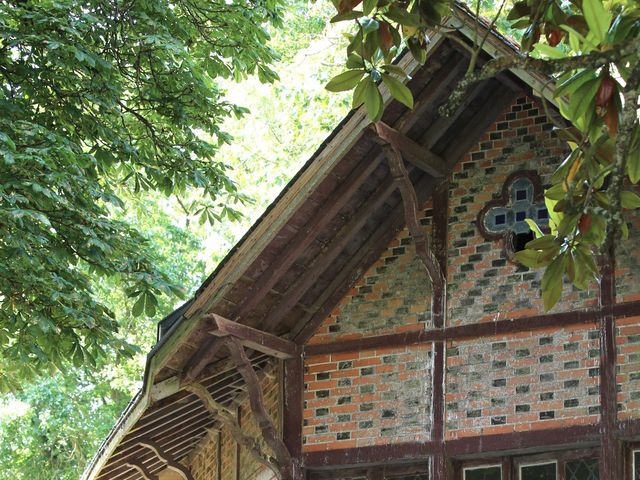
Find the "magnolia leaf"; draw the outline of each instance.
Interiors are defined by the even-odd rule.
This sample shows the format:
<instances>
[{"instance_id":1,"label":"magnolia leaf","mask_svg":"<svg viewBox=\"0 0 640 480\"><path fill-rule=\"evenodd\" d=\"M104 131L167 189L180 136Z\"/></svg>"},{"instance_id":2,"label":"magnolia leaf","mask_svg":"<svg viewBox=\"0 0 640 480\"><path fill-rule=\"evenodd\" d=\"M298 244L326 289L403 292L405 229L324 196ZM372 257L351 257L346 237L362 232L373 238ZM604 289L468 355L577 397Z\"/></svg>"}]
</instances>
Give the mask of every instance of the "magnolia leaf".
<instances>
[{"instance_id":1,"label":"magnolia leaf","mask_svg":"<svg viewBox=\"0 0 640 480\"><path fill-rule=\"evenodd\" d=\"M349 70L338 75L333 78L326 84L325 89L334 92L338 92L350 90L354 88L365 74L365 70Z\"/></svg>"},{"instance_id":2,"label":"magnolia leaf","mask_svg":"<svg viewBox=\"0 0 640 480\"><path fill-rule=\"evenodd\" d=\"M376 84L372 80L365 85L363 94L364 96L364 102L368 115L372 122L379 121L383 113L383 100Z\"/></svg>"},{"instance_id":3,"label":"magnolia leaf","mask_svg":"<svg viewBox=\"0 0 640 480\"><path fill-rule=\"evenodd\" d=\"M373 81L369 75L360 81L354 90L352 104L352 108L356 108L360 106L364 102L365 98L365 93L368 83L373 83Z\"/></svg>"},{"instance_id":4,"label":"magnolia leaf","mask_svg":"<svg viewBox=\"0 0 640 480\"><path fill-rule=\"evenodd\" d=\"M526 218L525 221L528 225L536 237L537 238L543 237L544 234L534 220L530 219L531 218Z\"/></svg>"},{"instance_id":5,"label":"magnolia leaf","mask_svg":"<svg viewBox=\"0 0 640 480\"><path fill-rule=\"evenodd\" d=\"M611 14L604 6L601 0L583 0L582 5L584 16L590 31L593 35L597 43L601 43L605 40L612 18Z\"/></svg>"},{"instance_id":6,"label":"magnolia leaf","mask_svg":"<svg viewBox=\"0 0 640 480\"><path fill-rule=\"evenodd\" d=\"M562 279L564 274L567 262L567 258L566 255L558 255L546 269L541 282L542 294L545 311L548 311L556 305L562 294L563 283Z\"/></svg>"},{"instance_id":7,"label":"magnolia leaf","mask_svg":"<svg viewBox=\"0 0 640 480\"><path fill-rule=\"evenodd\" d=\"M621 206L626 209L635 209L640 207L640 196L636 193L632 191L626 190L621 192Z\"/></svg>"},{"instance_id":8,"label":"magnolia leaf","mask_svg":"<svg viewBox=\"0 0 640 480\"><path fill-rule=\"evenodd\" d=\"M413 107L413 95L407 86L405 85L399 80L387 74L382 74L382 80L389 90L390 93L394 98L402 103L410 109L414 108Z\"/></svg>"},{"instance_id":9,"label":"magnolia leaf","mask_svg":"<svg viewBox=\"0 0 640 480\"><path fill-rule=\"evenodd\" d=\"M640 180L640 148L636 146L629 154L627 158L626 167L627 173L631 182L637 184Z\"/></svg>"}]
</instances>

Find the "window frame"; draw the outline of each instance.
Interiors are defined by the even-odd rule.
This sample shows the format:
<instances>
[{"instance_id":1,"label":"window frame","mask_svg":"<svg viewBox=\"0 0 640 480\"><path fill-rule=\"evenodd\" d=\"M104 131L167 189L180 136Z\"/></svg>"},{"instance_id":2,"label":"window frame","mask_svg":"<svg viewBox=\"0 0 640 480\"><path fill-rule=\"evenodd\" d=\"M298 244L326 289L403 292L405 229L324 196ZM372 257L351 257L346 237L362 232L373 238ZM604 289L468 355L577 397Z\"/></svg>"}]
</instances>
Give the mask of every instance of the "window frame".
<instances>
[{"instance_id":1,"label":"window frame","mask_svg":"<svg viewBox=\"0 0 640 480\"><path fill-rule=\"evenodd\" d=\"M495 463L485 463L476 465L464 466L462 467L461 472L462 480L466 480L466 472L469 470L477 470L485 468L493 468L497 467L500 468L500 480L506 480L503 477L504 466L504 462L499 462Z\"/></svg>"},{"instance_id":2,"label":"window frame","mask_svg":"<svg viewBox=\"0 0 640 480\"><path fill-rule=\"evenodd\" d=\"M522 480L522 469L528 467L553 464L555 465L555 476L556 476L555 480L559 480L560 473L559 468L560 462L558 458L550 458L548 459L542 459L538 461L532 461L527 463L523 462L522 463L518 463L517 468L517 480Z\"/></svg>"}]
</instances>

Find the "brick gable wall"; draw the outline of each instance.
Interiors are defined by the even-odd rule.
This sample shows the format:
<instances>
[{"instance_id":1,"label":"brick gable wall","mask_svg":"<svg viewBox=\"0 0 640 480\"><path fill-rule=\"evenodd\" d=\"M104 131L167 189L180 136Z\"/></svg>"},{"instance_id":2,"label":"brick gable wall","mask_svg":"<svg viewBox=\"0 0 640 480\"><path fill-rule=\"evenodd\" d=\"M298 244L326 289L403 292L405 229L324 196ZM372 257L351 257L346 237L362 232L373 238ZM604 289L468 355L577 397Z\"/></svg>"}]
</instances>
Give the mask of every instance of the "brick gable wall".
<instances>
[{"instance_id":1,"label":"brick gable wall","mask_svg":"<svg viewBox=\"0 0 640 480\"><path fill-rule=\"evenodd\" d=\"M583 324L571 327L453 342L447 344L445 391L445 437L449 439L478 435L597 423L600 417L599 376L599 338L595 325ZM508 262L502 241L487 241L475 226L478 213L487 202L499 197L505 179L516 170L537 170L544 185L566 153L537 101L523 95L506 109L451 173L449 203L447 326L456 326L543 314L539 288L542 274ZM428 419L424 421L397 414L387 423L382 417L389 390L382 376L372 377L365 383L354 362L364 360L385 369L384 352L372 350L306 359L304 450L309 451L426 440L430 438L432 362L429 345L414 345L403 348L409 362L423 361L423 370L414 370L424 382L421 388L412 384L399 386L408 399L420 392L427 401L418 411ZM425 272L415 254L410 235L405 229L393 240L374 265L365 272L308 342L315 344L433 328L429 312L431 291ZM596 283L584 293L567 284L561 301L552 312L584 310L598 306ZM617 286L627 299L638 293L638 282L632 283L640 268L617 264L623 275ZM623 347L626 366L620 366L619 382L632 374L640 354L640 345ZM621 388L619 399L634 409L631 398L640 402L640 376L637 385ZM428 203L422 211L422 223L430 230L432 207ZM619 339L628 343L627 330L619 326ZM339 362L351 362L348 371L341 372ZM360 419L361 408L370 409L370 417ZM629 248L640 248L631 240Z\"/></svg>"}]
</instances>

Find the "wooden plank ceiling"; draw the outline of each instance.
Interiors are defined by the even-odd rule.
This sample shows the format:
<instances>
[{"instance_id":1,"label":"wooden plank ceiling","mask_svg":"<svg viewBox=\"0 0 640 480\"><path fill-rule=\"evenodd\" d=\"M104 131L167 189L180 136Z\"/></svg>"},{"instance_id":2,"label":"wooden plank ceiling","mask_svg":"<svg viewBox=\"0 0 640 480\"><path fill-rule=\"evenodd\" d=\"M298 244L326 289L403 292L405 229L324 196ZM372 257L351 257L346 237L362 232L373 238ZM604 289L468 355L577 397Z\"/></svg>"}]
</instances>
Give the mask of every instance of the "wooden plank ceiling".
<instances>
[{"instance_id":1,"label":"wooden plank ceiling","mask_svg":"<svg viewBox=\"0 0 640 480\"><path fill-rule=\"evenodd\" d=\"M228 292L210 311L243 324L302 343L308 338L360 275L374 262L389 242L404 225L402 204L375 132L371 129L365 131L328 176L312 193ZM454 116L445 119L437 114L438 107L444 103L468 64L467 52L444 40L408 84L416 99L415 110L409 111L396 101L389 104L382 121L444 160L448 169L454 166L499 114L525 86L509 74L486 81L474 89ZM179 390L152 404L123 439L100 471L98 479L137 480L142 478L140 472L126 463L134 461L153 473L161 471L165 466L152 452L138 444L141 438L151 439L178 460L187 456L215 423L195 394ZM200 380L218 402L230 406L245 387L240 375L232 366L224 368L226 352L221 351L218 358L203 371ZM203 321L154 379L157 384L181 373L194 356L205 351L211 344L211 324ZM420 202L426 201L440 180L424 170L407 163ZM256 369L263 369L274 362L266 355L254 352L252 361Z\"/></svg>"}]
</instances>

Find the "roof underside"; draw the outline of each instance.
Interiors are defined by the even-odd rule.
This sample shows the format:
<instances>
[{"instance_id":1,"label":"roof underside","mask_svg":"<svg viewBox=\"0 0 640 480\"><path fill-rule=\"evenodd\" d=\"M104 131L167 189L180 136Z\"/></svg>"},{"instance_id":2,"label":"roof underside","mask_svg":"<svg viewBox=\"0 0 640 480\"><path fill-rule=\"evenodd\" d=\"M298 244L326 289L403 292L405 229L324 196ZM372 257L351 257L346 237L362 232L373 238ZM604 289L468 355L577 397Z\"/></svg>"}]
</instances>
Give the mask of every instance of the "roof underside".
<instances>
[{"instance_id":1,"label":"roof underside","mask_svg":"<svg viewBox=\"0 0 640 480\"><path fill-rule=\"evenodd\" d=\"M311 192L238 278L225 288L225 294L208 306L207 310L256 328L303 343L367 268L374 262L404 224L401 197L393 184L386 160L372 130L365 129L319 184ZM412 112L397 102L389 103L382 120L443 159L450 170L480 137L497 116L527 86L508 73L474 87L457 113L450 118L440 117L437 112L468 67L467 51L445 39L432 52L425 66L417 71L408 85L414 94L416 105ZM152 472L158 472L166 466L148 450L136 444L140 437L151 438L180 460L190 453L214 422L196 396L184 391L179 391L152 404L119 443L96 477L103 480L138 480L143 476L125 463L132 460L140 461ZM210 338L211 326L200 320L198 325L159 371L153 380L155 384L179 375L189 360L204 348ZM222 352L219 360L205 369L203 383L218 401L230 405L244 388L239 373L231 367L226 368ZM427 200L440 180L409 164L410 175L421 203ZM266 356L254 353L253 362L258 370L272 363ZM297 176L288 188L301 180Z\"/></svg>"}]
</instances>

